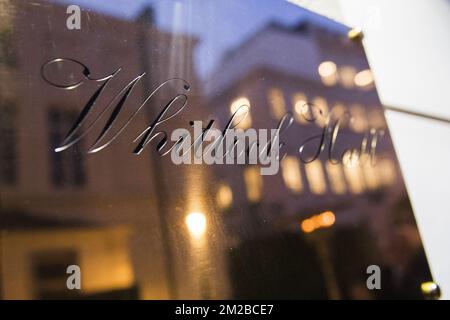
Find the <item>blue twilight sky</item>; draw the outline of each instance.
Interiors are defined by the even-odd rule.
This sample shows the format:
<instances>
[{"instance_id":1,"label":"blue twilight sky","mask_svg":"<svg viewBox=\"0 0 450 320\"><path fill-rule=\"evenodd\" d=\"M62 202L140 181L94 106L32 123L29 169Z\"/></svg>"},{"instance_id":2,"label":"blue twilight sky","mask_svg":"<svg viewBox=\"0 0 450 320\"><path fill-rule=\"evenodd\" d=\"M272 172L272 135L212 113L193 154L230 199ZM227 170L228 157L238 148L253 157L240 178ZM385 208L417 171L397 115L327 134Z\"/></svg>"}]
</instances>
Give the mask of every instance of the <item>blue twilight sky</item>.
<instances>
[{"instance_id":1,"label":"blue twilight sky","mask_svg":"<svg viewBox=\"0 0 450 320\"><path fill-rule=\"evenodd\" d=\"M154 9L156 24L162 29L173 32L180 32L192 34L201 39L195 55L196 66L200 75L205 76L212 70L223 54L237 46L269 22L276 21L285 25L295 24L306 18L322 25L332 28L337 28L336 24L329 21L284 0L59 0L60 3L77 4L84 10L88 9L124 19L134 19L142 9L149 6ZM226 30L222 27L226 25Z\"/></svg>"}]
</instances>

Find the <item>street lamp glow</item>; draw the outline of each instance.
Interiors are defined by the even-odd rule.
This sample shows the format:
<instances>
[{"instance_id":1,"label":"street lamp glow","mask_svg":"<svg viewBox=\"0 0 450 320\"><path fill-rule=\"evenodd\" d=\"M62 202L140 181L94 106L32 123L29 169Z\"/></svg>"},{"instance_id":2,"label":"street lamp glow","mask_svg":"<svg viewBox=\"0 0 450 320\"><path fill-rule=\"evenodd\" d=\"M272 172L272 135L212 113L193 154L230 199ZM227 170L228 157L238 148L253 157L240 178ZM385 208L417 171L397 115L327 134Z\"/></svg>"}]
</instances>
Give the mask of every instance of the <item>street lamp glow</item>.
<instances>
[{"instance_id":1,"label":"street lamp glow","mask_svg":"<svg viewBox=\"0 0 450 320\"><path fill-rule=\"evenodd\" d=\"M303 232L306 233L310 233L316 230L317 229L324 228L328 228L332 226L335 222L335 216L333 212L331 211L325 211L320 214L316 215L313 216L302 221L300 225Z\"/></svg>"},{"instance_id":2,"label":"street lamp glow","mask_svg":"<svg viewBox=\"0 0 450 320\"><path fill-rule=\"evenodd\" d=\"M206 230L206 218L204 214L199 212L194 212L187 215L186 220L186 224L191 235L196 238L203 236Z\"/></svg>"}]
</instances>

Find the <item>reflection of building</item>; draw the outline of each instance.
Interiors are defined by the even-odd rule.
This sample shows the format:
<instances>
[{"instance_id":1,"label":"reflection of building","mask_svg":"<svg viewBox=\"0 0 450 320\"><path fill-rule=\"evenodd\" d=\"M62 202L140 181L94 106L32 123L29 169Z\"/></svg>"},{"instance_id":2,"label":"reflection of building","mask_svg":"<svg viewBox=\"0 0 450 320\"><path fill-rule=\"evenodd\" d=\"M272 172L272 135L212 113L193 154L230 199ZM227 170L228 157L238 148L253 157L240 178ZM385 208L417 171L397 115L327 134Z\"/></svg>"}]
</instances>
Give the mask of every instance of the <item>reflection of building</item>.
<instances>
[{"instance_id":1,"label":"reflection of building","mask_svg":"<svg viewBox=\"0 0 450 320\"><path fill-rule=\"evenodd\" d=\"M132 112L154 86L174 76L186 79L192 87L191 103L195 105L198 98L196 76L192 67L192 52L197 40L191 37L160 31L152 23L152 13L148 10L138 21L127 21L93 13L83 12L81 31L68 31L63 22L60 26L52 25L48 21L66 21L66 7L41 1L42 5L31 5L26 2L6 2L7 12L16 14L9 16L8 25L0 27L10 38L2 37L1 75L2 83L0 101L1 212L2 217L23 213L36 221L44 219L61 221L50 231L35 231L39 226L31 226L25 230L14 232L0 220L0 228L7 233L2 240L0 283L4 283L3 296L7 298L34 298L31 288L40 284L25 272L32 272L31 256L43 255L48 262L56 259L60 252L75 251L61 263L76 264L80 256L84 288L94 288L80 293L85 296L114 297L119 281L130 297L153 299L177 298L226 297L227 293L219 250L215 249L221 238L208 242L201 248L191 246L185 218L192 210L208 214L201 174L208 174L185 168L172 167L170 160L157 156L153 144L139 157L132 154L133 140L148 124L151 117L172 97L170 91L163 92L133 122L108 151L90 155L84 154L103 123L87 138L66 151L58 153L53 151L63 140L85 104L98 87L98 83L88 81L77 90L58 90L42 80L39 69L45 62L58 57L70 57L78 60L89 67L94 77L101 77L121 67L121 71L98 100L98 107L103 106L130 81L144 71L148 73L128 98L119 122ZM70 81L83 75L76 65L60 64L51 76L58 81ZM188 185L175 180L177 176L188 176L197 187L194 193ZM73 220L82 221L84 228L72 230L64 227ZM12 250L25 257L9 260ZM14 291L7 280L20 279ZM187 121L174 120L173 126L189 125ZM66 277L65 270L59 269L56 276ZM202 254L201 265L196 265L197 254ZM26 269L16 272L19 262ZM190 198L189 206L179 201ZM208 219L208 227L214 225L213 219ZM111 264L111 271L106 271L106 264ZM173 50L177 55L167 55Z\"/></svg>"},{"instance_id":2,"label":"reflection of building","mask_svg":"<svg viewBox=\"0 0 450 320\"><path fill-rule=\"evenodd\" d=\"M348 148L361 149L364 137L372 128L386 130L382 108L378 99L368 65L360 45L347 39L345 30L339 31L340 27L333 31L324 29L311 22L303 22L295 27L285 27L276 23L267 25L244 43L226 55L218 68L221 76L216 80L214 75L208 85L209 98L208 105L216 108L222 127L240 105L250 106L250 113L239 126L258 128L275 128L286 113L291 111L296 122L280 139L286 146L287 155L281 163L280 174L273 176L261 176L258 167L252 166L235 167L227 169L217 168L216 175L221 184L217 191L218 202L224 210L229 227L230 241L245 251L251 242L262 237L271 237L278 233L306 233L306 240L312 240L317 248L320 264L325 267L323 271L329 297L351 296L351 283L372 257L368 253L392 237L393 229L388 218L392 213L392 208L404 192L404 185L400 178L398 165L392 150L392 143L387 132L380 140L376 150L376 164L372 165L362 157L344 159L341 164L333 164L329 161L326 148L319 158L310 163L302 163L298 151L301 144L308 138L321 134L327 116L331 114L333 119L345 118L345 112L349 113L352 120L345 123L336 144L340 155ZM332 222L324 221L327 227L333 224L356 235L362 231L355 226L366 225L366 233L379 235L372 240L359 236L361 242L366 243L366 249L348 243L356 252L351 271L347 272L347 280L339 280L345 292L339 293L334 273L342 271L341 263L350 263L337 258L339 249L331 251L322 243L328 241L331 247L349 235L339 230L332 236L334 228L321 230L309 217L326 217L327 212L331 214ZM259 283L249 280L247 286L238 288L249 294L248 287L253 285L256 294ZM316 139L316 143L311 143L309 154L313 155L321 139ZM316 114L312 116L304 109L314 105ZM248 254L248 259L258 259L258 254ZM324 236L309 235L313 231ZM251 271L243 277L252 278ZM324 116L317 114L318 107ZM275 254L271 259L278 259Z\"/></svg>"},{"instance_id":3,"label":"reflection of building","mask_svg":"<svg viewBox=\"0 0 450 320\"><path fill-rule=\"evenodd\" d=\"M71 297L82 298L108 297L127 298L137 297L133 271L128 248L128 242L129 230L124 227L89 227L67 221L35 218L15 213L9 217L3 215L2 226L8 231L1 233L2 259L8 263L3 263L3 275L2 290L6 299L61 298L67 298ZM78 265L82 271L81 276L82 291L66 289L67 273L67 267L74 264Z\"/></svg>"},{"instance_id":4,"label":"reflection of building","mask_svg":"<svg viewBox=\"0 0 450 320\"><path fill-rule=\"evenodd\" d=\"M323 120L305 121L301 114L306 101L310 101L324 112L349 110L355 121L342 128L342 148L356 147L370 126L384 127L384 120L364 55L359 45L350 43L341 34L321 29L313 23L290 28L269 24L225 57L218 73L202 89L194 71L193 56L197 44L204 39L178 33L184 8L178 2L173 7L176 25L173 32L164 31L153 24L153 12L147 9L136 21L127 21L89 12L83 12L81 31L70 31L65 28L65 7L44 2L41 6L25 2L9 3L8 12L14 11L13 19L0 26L9 30L10 38L2 38L8 49L1 57L0 135L1 216L21 218L15 227L0 219L2 233L0 274L3 296L23 298L65 296L60 265L80 264L85 291L80 294L89 297L189 298L284 298L363 297L367 293L360 278L368 260L384 264L386 252L391 253L389 265L406 266L405 254L400 259L380 245L381 239L393 233L388 220L393 205L404 192L389 136L385 136L377 152L382 155L376 167L330 165L323 157L305 166L296 154L300 141L323 130ZM190 84L188 108L157 129L170 133L175 128L190 128L190 120L218 119L222 128L231 112L243 104L250 105L251 115L243 127L274 128L286 110L294 113L295 123L282 137L289 155L281 162L281 172L274 176L261 176L257 166L239 165L229 166L173 165L168 156L160 156L156 149L157 141L152 141L140 156L133 155L134 140L178 91L175 85L167 86L155 95L112 144L98 153L86 154L108 121L106 116L78 143L60 153L55 152L85 105L103 82L87 81L72 90L60 90L41 79L40 66L57 57L73 58L88 66L92 78L101 78L121 68L98 97L88 119L93 119L127 83L145 72L118 113L112 133L127 120L155 86L170 78L182 78ZM55 82L69 84L83 79L81 65L58 62L46 74ZM229 22L219 20L213 31L219 37ZM20 285L12 290L8 279L18 279ZM49 282L41 281L42 270L51 269L44 277Z\"/></svg>"},{"instance_id":5,"label":"reflection of building","mask_svg":"<svg viewBox=\"0 0 450 320\"><path fill-rule=\"evenodd\" d=\"M286 112L292 112L296 123L281 137L281 141L286 142L287 157L281 162L281 175L260 177L253 173L259 171L250 167L244 169L242 179L248 184L247 193L249 200L269 202L273 199L293 206L286 209L297 218L299 202L304 209L306 201L313 212L328 209L337 202L347 202L356 195L361 195L362 200L369 192L395 185L399 193L403 187L398 181L395 161L387 153L392 146L388 136L383 137L377 147L377 164L361 166L333 165L327 159L325 150L319 160L304 165L298 156L298 148L307 138L320 134L325 122L325 115L332 114L336 119L347 110L354 119L341 130L342 140L337 139L337 145L346 144L339 151L349 148L359 149L365 133L371 128L386 129L381 107L372 83L370 87L361 88L354 84L359 70L367 70L368 67L360 50L355 50L355 43L334 41L334 46L327 45L327 40L331 35L309 23L303 23L297 28L293 29L273 24L266 27L243 45L227 55L220 67L224 75L221 79L220 88L211 88L212 95L209 104L217 107L222 123L230 117L235 101L246 101L238 104L250 104L251 126L257 128L275 128ZM324 117L315 114L316 121L311 121L303 108L311 104L323 111ZM321 69L323 74L337 79L335 83L330 83L319 76ZM318 146L318 142L311 144L309 155L313 154ZM351 68L353 76L348 80L346 75ZM318 53L327 52L329 56L321 58ZM254 57L248 65L244 63L248 57ZM280 201L284 195L292 201ZM324 62L331 70L323 71ZM272 59L275 55L283 57L279 59ZM329 46L324 50L320 49L325 46ZM358 214L359 219L365 216ZM332 200L328 204L324 200Z\"/></svg>"}]
</instances>

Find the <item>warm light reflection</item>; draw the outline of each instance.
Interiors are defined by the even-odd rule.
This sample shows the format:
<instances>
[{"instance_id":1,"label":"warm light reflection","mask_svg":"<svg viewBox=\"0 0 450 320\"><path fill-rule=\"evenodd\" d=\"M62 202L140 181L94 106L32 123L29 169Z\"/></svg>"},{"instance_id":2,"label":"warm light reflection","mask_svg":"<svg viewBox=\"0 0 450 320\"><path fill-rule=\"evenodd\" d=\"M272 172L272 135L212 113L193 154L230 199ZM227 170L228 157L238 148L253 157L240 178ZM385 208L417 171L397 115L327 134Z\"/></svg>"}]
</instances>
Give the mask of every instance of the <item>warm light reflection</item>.
<instances>
[{"instance_id":1,"label":"warm light reflection","mask_svg":"<svg viewBox=\"0 0 450 320\"><path fill-rule=\"evenodd\" d=\"M300 164L298 158L294 156L286 156L281 163L282 171L282 175L285 183L288 188L292 191L296 193L300 193L302 191L303 187L301 176L300 168Z\"/></svg>"},{"instance_id":2,"label":"warm light reflection","mask_svg":"<svg viewBox=\"0 0 450 320\"><path fill-rule=\"evenodd\" d=\"M421 290L424 295L428 297L431 296L435 296L435 299L438 299L440 296L440 290L437 284L431 281L429 281L427 282L421 283Z\"/></svg>"},{"instance_id":3,"label":"warm light reflection","mask_svg":"<svg viewBox=\"0 0 450 320\"><path fill-rule=\"evenodd\" d=\"M330 61L327 61L323 62L319 65L318 70L320 76L323 83L328 86L332 86L336 84L338 79L337 70L336 64L334 62Z\"/></svg>"},{"instance_id":4,"label":"warm light reflection","mask_svg":"<svg viewBox=\"0 0 450 320\"><path fill-rule=\"evenodd\" d=\"M194 212L187 215L186 220L186 224L191 235L196 238L199 238L203 236L206 230L207 223L206 222L206 218L204 214L199 212Z\"/></svg>"},{"instance_id":5,"label":"warm light reflection","mask_svg":"<svg viewBox=\"0 0 450 320\"><path fill-rule=\"evenodd\" d=\"M383 112L379 110L373 110L369 112L369 116L368 117L370 122L370 126L373 128L384 128L386 125ZM379 107L378 107L378 108L382 109Z\"/></svg>"},{"instance_id":6,"label":"warm light reflection","mask_svg":"<svg viewBox=\"0 0 450 320\"><path fill-rule=\"evenodd\" d=\"M307 123L306 117L305 117L307 110L307 98L305 94L301 93L296 93L295 95L294 93L292 100L292 104L294 107L294 116L295 120L299 122L304 124Z\"/></svg>"},{"instance_id":7,"label":"warm light reflection","mask_svg":"<svg viewBox=\"0 0 450 320\"><path fill-rule=\"evenodd\" d=\"M322 82L325 86L332 86L336 85L338 79L337 74L329 77L323 77L321 78Z\"/></svg>"},{"instance_id":8,"label":"warm light reflection","mask_svg":"<svg viewBox=\"0 0 450 320\"><path fill-rule=\"evenodd\" d=\"M318 194L322 194L325 193L326 189L326 184L325 177L322 164L319 160L316 160L306 164L305 167L307 178L309 183L309 187L312 193Z\"/></svg>"},{"instance_id":9,"label":"warm light reflection","mask_svg":"<svg viewBox=\"0 0 450 320\"><path fill-rule=\"evenodd\" d=\"M356 72L355 68L350 66L344 66L339 68L339 80L341 84L344 88L350 88L354 87L354 80Z\"/></svg>"},{"instance_id":10,"label":"warm light reflection","mask_svg":"<svg viewBox=\"0 0 450 320\"><path fill-rule=\"evenodd\" d=\"M373 76L371 70L367 69L359 72L355 75L354 80L355 84L360 87L365 87L373 83Z\"/></svg>"},{"instance_id":11,"label":"warm light reflection","mask_svg":"<svg viewBox=\"0 0 450 320\"><path fill-rule=\"evenodd\" d=\"M330 182L331 189L334 193L338 194L342 194L346 192L346 185L343 173L342 166L339 164L334 164L330 162L326 162L326 168Z\"/></svg>"},{"instance_id":12,"label":"warm light reflection","mask_svg":"<svg viewBox=\"0 0 450 320\"><path fill-rule=\"evenodd\" d=\"M286 108L285 103L283 92L280 89L276 88L271 88L268 93L268 100L270 104L272 116L277 120L279 120L284 116L286 112Z\"/></svg>"},{"instance_id":13,"label":"warm light reflection","mask_svg":"<svg viewBox=\"0 0 450 320\"><path fill-rule=\"evenodd\" d=\"M262 191L263 183L259 168L255 166L250 166L252 167L247 167L244 171L244 178L246 186L246 191L248 200L252 202L257 202L261 199L262 195Z\"/></svg>"},{"instance_id":14,"label":"warm light reflection","mask_svg":"<svg viewBox=\"0 0 450 320\"><path fill-rule=\"evenodd\" d=\"M226 209L230 207L232 203L233 199L233 194L231 188L226 184L220 184L219 188L218 189L216 197L216 201L218 205L221 209Z\"/></svg>"},{"instance_id":15,"label":"warm light reflection","mask_svg":"<svg viewBox=\"0 0 450 320\"><path fill-rule=\"evenodd\" d=\"M374 190L378 188L380 184L379 179L380 176L376 167L369 158L363 162L363 166L362 166L364 177L365 183L368 188L372 190Z\"/></svg>"},{"instance_id":16,"label":"warm light reflection","mask_svg":"<svg viewBox=\"0 0 450 320\"><path fill-rule=\"evenodd\" d=\"M302 221L301 226L302 231L306 233L309 233L315 230L315 225L313 221L314 220L309 219L305 219L307 220Z\"/></svg>"},{"instance_id":17,"label":"warm light reflection","mask_svg":"<svg viewBox=\"0 0 450 320\"><path fill-rule=\"evenodd\" d=\"M343 120L344 115L347 110L346 106L342 103L338 102L336 103L335 103L330 111L330 116L335 120L341 119ZM345 121L340 124L344 127L345 127L347 123L347 121Z\"/></svg>"},{"instance_id":18,"label":"warm light reflection","mask_svg":"<svg viewBox=\"0 0 450 320\"><path fill-rule=\"evenodd\" d=\"M326 123L326 119L328 114L328 106L327 101L325 98L321 97L316 97L312 100L312 104L320 111L315 115L316 119L316 124L320 126L320 127L324 127Z\"/></svg>"},{"instance_id":19,"label":"warm light reflection","mask_svg":"<svg viewBox=\"0 0 450 320\"><path fill-rule=\"evenodd\" d=\"M362 30L361 28L357 27L356 28L352 28L352 29L348 31L347 35L349 39L353 40L357 40L362 38L363 35Z\"/></svg>"},{"instance_id":20,"label":"warm light reflection","mask_svg":"<svg viewBox=\"0 0 450 320\"><path fill-rule=\"evenodd\" d=\"M334 213L331 211L326 211L324 212L306 219L301 222L300 226L303 232L308 233L310 233L320 228L328 228L332 226L335 222L336 219Z\"/></svg>"},{"instance_id":21,"label":"warm light reflection","mask_svg":"<svg viewBox=\"0 0 450 320\"><path fill-rule=\"evenodd\" d=\"M345 151L342 157L342 162L344 166L349 168L357 166L360 164L361 153L359 150L355 149L349 149Z\"/></svg>"},{"instance_id":22,"label":"warm light reflection","mask_svg":"<svg viewBox=\"0 0 450 320\"><path fill-rule=\"evenodd\" d=\"M337 70L336 64L334 62L330 61L325 61L321 63L318 68L319 75L322 77L328 77L335 74Z\"/></svg>"},{"instance_id":23,"label":"warm light reflection","mask_svg":"<svg viewBox=\"0 0 450 320\"><path fill-rule=\"evenodd\" d=\"M363 178L360 165L356 164L357 165L344 165L344 170L345 176L347 180L350 191L355 194L358 194L364 191L365 187Z\"/></svg>"},{"instance_id":24,"label":"warm light reflection","mask_svg":"<svg viewBox=\"0 0 450 320\"><path fill-rule=\"evenodd\" d=\"M321 226L325 227L329 227L333 225L335 222L335 216L332 211L327 211L318 216L321 218Z\"/></svg>"},{"instance_id":25,"label":"warm light reflection","mask_svg":"<svg viewBox=\"0 0 450 320\"><path fill-rule=\"evenodd\" d=\"M230 113L231 115L235 113L236 113L236 118L235 123L239 122L239 123L236 128L243 128L241 129L249 128L252 124L252 122L250 108L251 107L250 102L246 97L239 97L232 102L230 106Z\"/></svg>"},{"instance_id":26,"label":"warm light reflection","mask_svg":"<svg viewBox=\"0 0 450 320\"><path fill-rule=\"evenodd\" d=\"M376 161L376 165L378 168L378 172L382 185L387 186L392 185L395 181L397 177L395 165L391 159L378 159L377 163Z\"/></svg>"},{"instance_id":27,"label":"warm light reflection","mask_svg":"<svg viewBox=\"0 0 450 320\"><path fill-rule=\"evenodd\" d=\"M364 107L358 104L355 104L350 107L350 111L351 119L350 126L355 132L359 132L360 133L365 131L368 127L368 122L365 111Z\"/></svg>"}]
</instances>

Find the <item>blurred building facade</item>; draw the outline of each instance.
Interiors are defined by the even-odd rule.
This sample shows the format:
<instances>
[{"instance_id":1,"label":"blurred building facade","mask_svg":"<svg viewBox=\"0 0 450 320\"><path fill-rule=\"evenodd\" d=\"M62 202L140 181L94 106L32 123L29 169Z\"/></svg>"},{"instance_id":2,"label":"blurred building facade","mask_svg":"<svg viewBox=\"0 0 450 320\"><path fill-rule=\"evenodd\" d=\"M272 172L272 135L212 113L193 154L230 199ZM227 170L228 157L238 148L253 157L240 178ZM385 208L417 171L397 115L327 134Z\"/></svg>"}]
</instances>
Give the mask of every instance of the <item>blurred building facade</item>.
<instances>
[{"instance_id":1,"label":"blurred building facade","mask_svg":"<svg viewBox=\"0 0 450 320\"><path fill-rule=\"evenodd\" d=\"M323 292L315 292L316 297L349 298L376 298L362 284L364 276L361 272L371 261L381 259L389 269L406 263L409 258L392 255L397 223L408 225L412 233L418 234L413 218L406 219L405 211L410 210L403 182L372 76L361 45L348 39L347 30L339 27L328 29L306 20L291 28L275 22L267 25L225 56L207 84L208 100L207 105L214 108L219 116L219 123L223 126L237 109L236 105L248 106L250 111L242 122L242 128L277 128L285 115L291 113L295 122L279 139L285 144L280 152L285 156L280 165L280 173L273 176L261 176L257 166L215 167L216 179L220 182L216 197L226 216L230 243L241 248L244 258L236 260L239 265L262 258L251 249L256 239L275 237L280 234L295 234L304 233L304 237L298 236L295 241L311 243L316 252L311 253L300 247L291 249L293 254L317 256L317 264L301 276L302 262L282 280L293 284L292 291L298 290L297 295L307 298L312 291L306 284L304 296L300 284L307 277L315 278L311 282L323 283ZM308 162L320 146L320 138L329 115L333 127L338 119L344 119L336 143L336 150L331 160L328 154L329 140L317 160ZM368 155L358 155L353 160L342 156L347 148L361 150L362 146L370 147L371 140L364 140L374 131L378 140L374 160L368 160ZM245 298L249 289L257 287L260 279L248 280L262 267L256 264L253 270L242 274L236 282L242 284L239 289ZM412 248L404 249L422 257L424 253L411 241ZM283 253L275 252L281 248L267 248L274 251L272 260L283 260ZM305 146L303 155L299 158L299 149L310 137L318 137ZM319 218L330 217L322 229ZM354 253L353 257L345 254L346 249ZM259 297L271 297L261 292ZM320 272L314 275L313 269Z\"/></svg>"},{"instance_id":2,"label":"blurred building facade","mask_svg":"<svg viewBox=\"0 0 450 320\"><path fill-rule=\"evenodd\" d=\"M65 152L57 153L53 151L63 140L84 106L98 87L96 83L86 83L81 90L65 91L49 86L41 77L40 68L45 62L58 57L74 57L90 68L94 77L103 77L119 68L123 68L97 103L103 106L128 83L142 72L148 73L128 99L127 105L135 107L143 101L148 91L171 77L187 78L194 91L197 87L192 61L196 38L167 33L153 27L151 10L144 10L142 16L135 21L127 21L93 13L83 12L82 21L96 21L84 24L81 30L70 32L64 26L52 27L51 21L66 21L66 6L42 1L31 7L26 1L13 2L1 1L9 20L3 20L2 32L1 97L2 126L1 179L3 228L2 251L3 298L37 298L28 289L34 285L23 279L31 279L23 273L32 271L31 254L74 247L78 254L85 257L81 239L92 233L92 242L107 243L114 239L124 252L123 263L133 268L117 268L107 257L114 259L114 250L106 247L104 252L96 252L82 262L83 288L97 288L87 292L107 297L108 290L117 291L117 285L95 287L95 281L100 278L123 279L123 291L137 287L137 298L162 299L181 297L224 297L226 289L217 290L213 282L186 275L192 264L184 218L187 213L181 210L178 202L191 192L189 178L199 180L197 174L188 168L171 168L170 160L155 156L154 148L137 157L132 154L132 142L160 110L144 110L107 154L86 155L88 142L83 141ZM82 222L84 227L70 231L26 232L16 223L14 234L10 236L6 217L12 215L38 217L61 222L74 220ZM59 79L79 79L82 70L75 65L62 66ZM194 209L206 196L199 182L195 182L197 186L192 200ZM130 230L126 235L111 238L110 233L101 231L104 227ZM150 108L155 109L166 103L167 98L156 97ZM173 185L173 176L187 177ZM191 103L195 104L198 94L191 92ZM128 116L134 111L130 108L123 111L123 117ZM29 242L35 242L34 246L25 250ZM29 260L17 256L26 254L30 256ZM15 264L20 262L23 268L17 269ZM177 55L166 55L173 50Z\"/></svg>"}]
</instances>

